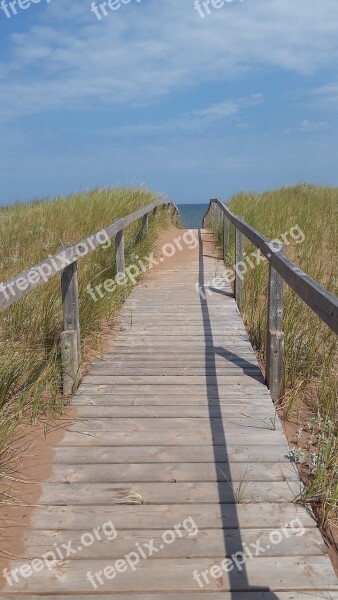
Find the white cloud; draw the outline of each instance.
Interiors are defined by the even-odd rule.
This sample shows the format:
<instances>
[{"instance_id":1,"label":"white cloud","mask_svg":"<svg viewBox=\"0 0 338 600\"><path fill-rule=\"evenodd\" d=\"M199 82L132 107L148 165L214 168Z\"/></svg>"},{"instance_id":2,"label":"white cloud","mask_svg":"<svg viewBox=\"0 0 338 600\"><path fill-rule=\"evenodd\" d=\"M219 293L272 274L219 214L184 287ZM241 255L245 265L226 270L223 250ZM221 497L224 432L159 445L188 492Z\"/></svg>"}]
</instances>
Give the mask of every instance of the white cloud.
<instances>
[{"instance_id":1,"label":"white cloud","mask_svg":"<svg viewBox=\"0 0 338 600\"><path fill-rule=\"evenodd\" d=\"M304 120L301 124L299 129L304 132L308 132L311 133L329 129L330 126L328 122L318 122L306 120Z\"/></svg>"},{"instance_id":2,"label":"white cloud","mask_svg":"<svg viewBox=\"0 0 338 600\"><path fill-rule=\"evenodd\" d=\"M325 107L332 108L337 108L338 98L338 83L333 82L328 84L318 87L313 90L312 95L318 99L321 105Z\"/></svg>"},{"instance_id":3,"label":"white cloud","mask_svg":"<svg viewBox=\"0 0 338 600\"><path fill-rule=\"evenodd\" d=\"M180 132L200 133L207 129L215 123L227 121L233 116L246 108L251 108L262 102L263 98L263 94L252 94L248 99L228 100L197 110L182 114L180 117L163 122L157 123L146 123L135 125L119 126L111 128L107 128L100 133L109 137L115 135L145 135L176 134Z\"/></svg>"},{"instance_id":4,"label":"white cloud","mask_svg":"<svg viewBox=\"0 0 338 600\"><path fill-rule=\"evenodd\" d=\"M199 18L191 0L148 0L136 5L135 0L99 22L91 12L89 0L72 0L71 5L63 0L57 0L43 8L42 4L35 7L36 23L28 32L11 35L11 58L7 64L0 64L1 93L0 98L3 116L13 117L47 110L121 104L134 105L152 102L175 90L204 83L229 81L236 76L264 68L279 68L306 75L336 63L338 58L338 0L322 0L320 5L313 0L249 0L245 2L228 4L205 19ZM212 113L195 116L211 120L218 117L217 111L232 111L231 105L225 104Z\"/></svg>"}]
</instances>

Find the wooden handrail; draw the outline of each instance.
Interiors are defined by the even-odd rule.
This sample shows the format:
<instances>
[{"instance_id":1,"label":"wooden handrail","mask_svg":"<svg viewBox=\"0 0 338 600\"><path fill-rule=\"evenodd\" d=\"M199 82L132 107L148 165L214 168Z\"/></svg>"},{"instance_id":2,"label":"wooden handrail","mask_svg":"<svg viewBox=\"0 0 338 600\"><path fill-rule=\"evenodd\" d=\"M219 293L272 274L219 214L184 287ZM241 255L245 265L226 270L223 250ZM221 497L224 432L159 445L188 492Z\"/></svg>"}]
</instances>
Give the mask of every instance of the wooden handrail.
<instances>
[{"instance_id":1,"label":"wooden handrail","mask_svg":"<svg viewBox=\"0 0 338 600\"><path fill-rule=\"evenodd\" d=\"M158 206L172 206L177 214L178 210L173 203L162 200L157 200L134 213L118 220L104 229L90 236L91 242L89 247L88 242L88 238L64 249L55 255L50 257L4 283L0 285L0 313L28 294L34 289L44 284L56 275L64 270L66 264L67 266L76 260L85 256L101 246L109 239L113 238L126 227L135 221L150 213ZM106 237L104 242L99 240L99 234L105 231ZM23 290L24 280L28 285Z\"/></svg>"},{"instance_id":2,"label":"wooden handrail","mask_svg":"<svg viewBox=\"0 0 338 600\"><path fill-rule=\"evenodd\" d=\"M203 219L203 225L210 210L215 224L221 225L215 214L216 209L223 215L224 245L224 260L228 257L229 245L229 222L235 226L236 236L236 261L241 260L240 256L243 250L241 239L242 234L258 248L270 264L269 274L268 330L268 340L266 378L274 401L281 396L282 386L283 344L282 322L283 298L281 280L285 282L331 330L338 334L338 298L331 293L305 273L291 261L285 257L281 248L276 251L271 242L242 219L230 211L222 200L212 199L209 204L208 209ZM242 281L237 272L235 284L235 298L239 305L241 301Z\"/></svg>"},{"instance_id":3,"label":"wooden handrail","mask_svg":"<svg viewBox=\"0 0 338 600\"><path fill-rule=\"evenodd\" d=\"M0 312L10 307L38 287L46 283L57 274L62 273L61 281L63 316L63 331L61 335L61 342L63 389L65 395L70 395L76 387L79 379L81 356L79 306L77 268L78 259L89 254L96 249L105 244L108 240L115 237L116 258L117 272L125 275L124 229L133 222L142 219L142 236L146 237L148 233L148 222L150 212L155 219L159 207L163 205L164 209L174 210L174 214L178 214L178 208L171 202L159 199L127 216L122 218L100 231L74 245L61 249L59 253L47 259L0 285ZM104 234L104 239L102 242L102 234Z\"/></svg>"}]
</instances>

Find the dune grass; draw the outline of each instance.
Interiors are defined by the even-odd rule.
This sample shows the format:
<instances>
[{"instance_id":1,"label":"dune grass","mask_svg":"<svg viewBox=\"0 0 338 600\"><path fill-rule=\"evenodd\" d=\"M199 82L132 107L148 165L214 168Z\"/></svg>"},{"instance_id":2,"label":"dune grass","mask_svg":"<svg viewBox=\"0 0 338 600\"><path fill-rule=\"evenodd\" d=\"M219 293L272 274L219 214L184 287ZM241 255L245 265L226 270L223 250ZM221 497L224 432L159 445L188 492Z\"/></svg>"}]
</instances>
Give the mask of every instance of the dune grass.
<instances>
[{"instance_id":1,"label":"dune grass","mask_svg":"<svg viewBox=\"0 0 338 600\"><path fill-rule=\"evenodd\" d=\"M297 462L306 485L302 500L310 503L316 508L322 526L338 521L338 454L337 415L338 401L337 370L338 356L336 335L285 285L284 318L285 350L284 373L285 394L282 403L285 418L297 426L298 430L292 444L291 457ZM303 184L257 195L242 193L230 199L229 208L269 239L279 238L283 233L298 225L306 237L300 245L292 241L285 249L285 254L304 271L334 294L338 293L338 189L326 188ZM266 262L248 271L244 283L244 296L241 309L253 344L263 364L265 360L268 266ZM231 225L231 248L229 264L234 265L234 233ZM255 249L247 240L244 249L249 254ZM216 232L218 244L222 244L222 233L220 229Z\"/></svg>"},{"instance_id":2,"label":"dune grass","mask_svg":"<svg viewBox=\"0 0 338 600\"><path fill-rule=\"evenodd\" d=\"M2 472L7 470L16 454L15 434L19 437L18 425L29 420L35 421L41 418L47 423L63 410L64 400L60 392L61 380L59 337L62 327L62 313L59 275L38 288L14 305L0 314L0 463ZM42 201L8 207L0 209L0 281L4 282L51 255L57 253L62 246L74 244L106 227L118 219L156 200L158 196L147 191L138 189L99 189L94 191L48 201ZM104 335L114 327L114 314L129 294L132 284L117 287L114 293L108 293L95 303L86 290L88 284L95 286L116 275L114 240L112 244L109 248L99 248L79 261L80 313L83 357L84 361L100 349ZM170 226L171 216L159 208L156 219L149 218L149 234L146 240L140 237L140 220L127 227L125 233L126 264L132 264L134 254L145 257L153 250L159 228Z\"/></svg>"}]
</instances>

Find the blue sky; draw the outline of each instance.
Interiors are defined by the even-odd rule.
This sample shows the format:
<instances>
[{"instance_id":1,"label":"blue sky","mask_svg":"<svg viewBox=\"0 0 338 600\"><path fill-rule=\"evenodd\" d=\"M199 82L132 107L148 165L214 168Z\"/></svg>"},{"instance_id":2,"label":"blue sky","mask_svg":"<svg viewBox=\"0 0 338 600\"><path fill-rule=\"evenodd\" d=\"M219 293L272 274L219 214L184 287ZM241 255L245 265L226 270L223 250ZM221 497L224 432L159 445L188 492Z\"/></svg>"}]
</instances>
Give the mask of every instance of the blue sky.
<instances>
[{"instance_id":1,"label":"blue sky","mask_svg":"<svg viewBox=\"0 0 338 600\"><path fill-rule=\"evenodd\" d=\"M24 10L20 8L9 18L0 10L0 159L1 169L0 204L64 194L99 186L142 185L163 193L176 202L207 202L210 197L226 198L242 189L257 191L304 181L330 185L338 185L338 0L235 0L201 18L192 0L133 0L99 20L91 10L91 0L36 0Z\"/></svg>"}]
</instances>

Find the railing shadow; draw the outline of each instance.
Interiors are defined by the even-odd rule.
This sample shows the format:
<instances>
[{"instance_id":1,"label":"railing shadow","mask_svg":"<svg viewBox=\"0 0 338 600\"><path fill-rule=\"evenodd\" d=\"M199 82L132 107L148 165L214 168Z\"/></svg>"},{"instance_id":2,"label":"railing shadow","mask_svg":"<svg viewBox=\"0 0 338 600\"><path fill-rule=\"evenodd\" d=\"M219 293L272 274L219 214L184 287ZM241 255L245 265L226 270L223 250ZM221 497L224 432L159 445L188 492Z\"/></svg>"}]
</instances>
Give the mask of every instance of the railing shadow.
<instances>
[{"instance_id":1,"label":"railing shadow","mask_svg":"<svg viewBox=\"0 0 338 600\"><path fill-rule=\"evenodd\" d=\"M213 444L213 451L215 464L220 461L229 463L226 435L222 418L221 401L217 379L216 356L220 355L228 358L234 355L225 349L214 346L207 296L206 298L199 294L205 340L205 360L206 382L210 422ZM227 484L218 480L217 485L222 523L221 524L224 534L224 556L229 558L234 554L233 547L227 536L227 530L231 521L231 529L238 531L237 541L238 545L236 552L244 552L235 492L231 481ZM269 586L259 587L251 587L249 582L245 563L241 571L234 569L228 573L231 598L235 600L237 592L255 592L254 599L278 600L277 596L270 590ZM201 231L199 229L199 285L204 286L204 266L203 241Z\"/></svg>"}]
</instances>

